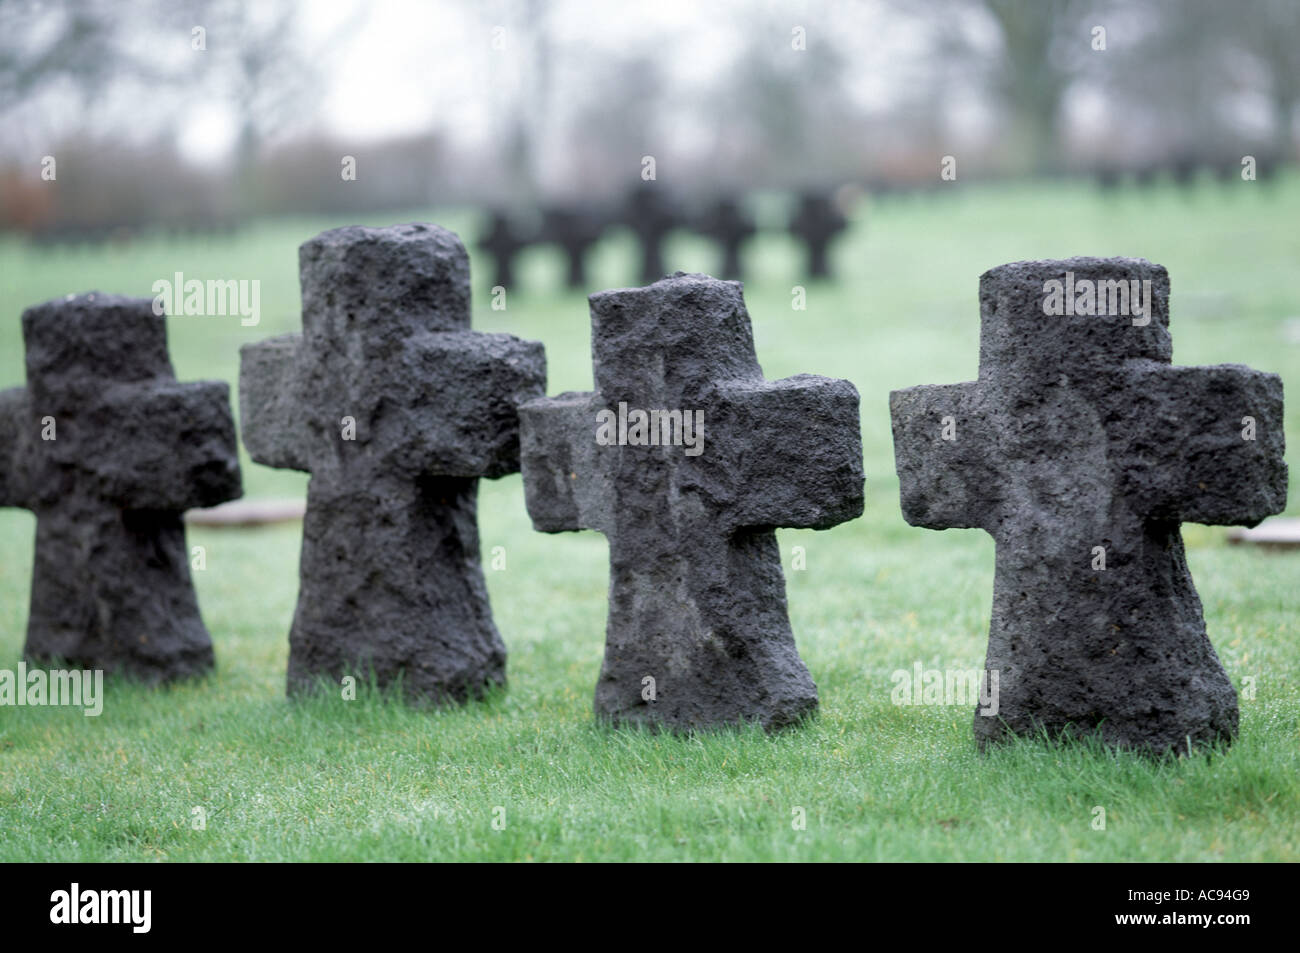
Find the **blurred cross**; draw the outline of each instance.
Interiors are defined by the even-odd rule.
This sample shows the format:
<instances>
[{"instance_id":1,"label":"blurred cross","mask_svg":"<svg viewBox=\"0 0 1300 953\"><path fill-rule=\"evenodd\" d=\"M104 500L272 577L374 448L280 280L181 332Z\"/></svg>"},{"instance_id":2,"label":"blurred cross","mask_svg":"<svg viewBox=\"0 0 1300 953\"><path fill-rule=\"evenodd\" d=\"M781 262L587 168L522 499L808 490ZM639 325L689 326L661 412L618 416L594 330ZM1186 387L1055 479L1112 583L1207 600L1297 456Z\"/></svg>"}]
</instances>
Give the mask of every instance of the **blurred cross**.
<instances>
[{"instance_id":1,"label":"blurred cross","mask_svg":"<svg viewBox=\"0 0 1300 953\"><path fill-rule=\"evenodd\" d=\"M808 192L801 196L799 209L789 224L789 231L803 240L808 248L808 275L814 278L828 277L830 273L827 255L830 242L836 235L847 227L847 219L835 206L829 197L824 194Z\"/></svg>"},{"instance_id":2,"label":"blurred cross","mask_svg":"<svg viewBox=\"0 0 1300 953\"><path fill-rule=\"evenodd\" d=\"M723 259L720 274L725 279L737 279L743 278L740 257L741 247L757 230L752 217L745 213L737 199L730 197L720 198L707 215L701 219L698 228L701 233L714 238L722 249Z\"/></svg>"},{"instance_id":3,"label":"blurred cross","mask_svg":"<svg viewBox=\"0 0 1300 953\"><path fill-rule=\"evenodd\" d=\"M541 239L559 246L565 253L567 260L566 286L573 289L586 288L585 254L599 239L604 228L596 215L588 210L556 206L544 211Z\"/></svg>"},{"instance_id":4,"label":"blurred cross","mask_svg":"<svg viewBox=\"0 0 1300 953\"><path fill-rule=\"evenodd\" d=\"M519 252L530 245L531 241L518 232L508 215L500 211L491 212L489 231L479 242L479 247L494 257L495 269L492 286L513 290L515 278L513 269L514 261Z\"/></svg>"},{"instance_id":5,"label":"blurred cross","mask_svg":"<svg viewBox=\"0 0 1300 953\"><path fill-rule=\"evenodd\" d=\"M642 283L649 284L663 277L665 272L661 247L668 233L680 225L680 216L672 204L663 197L658 186L651 183L644 183L629 195L625 211L625 221L637 236L642 250L641 277Z\"/></svg>"}]
</instances>

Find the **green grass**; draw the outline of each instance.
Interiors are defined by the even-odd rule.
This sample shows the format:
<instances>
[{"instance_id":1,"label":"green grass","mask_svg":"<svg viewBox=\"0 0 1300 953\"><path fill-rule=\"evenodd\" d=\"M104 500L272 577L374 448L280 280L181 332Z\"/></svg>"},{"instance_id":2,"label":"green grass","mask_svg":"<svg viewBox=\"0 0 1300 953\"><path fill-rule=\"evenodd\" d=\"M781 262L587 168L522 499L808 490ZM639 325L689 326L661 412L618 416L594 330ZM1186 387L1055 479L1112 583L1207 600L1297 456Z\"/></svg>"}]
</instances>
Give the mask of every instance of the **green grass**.
<instances>
[{"instance_id":1,"label":"green grass","mask_svg":"<svg viewBox=\"0 0 1300 953\"><path fill-rule=\"evenodd\" d=\"M194 575L219 660L214 677L160 691L111 681L102 717L71 710L0 708L0 860L667 860L1300 860L1300 557L1227 546L1224 528L1186 527L1187 548L1213 640L1235 684L1254 676L1258 694L1242 700L1242 736L1228 752L1161 763L1087 746L1021 742L980 757L973 750L969 707L894 707L890 672L911 667L978 667L982 662L993 578L993 542L979 531L930 532L906 526L899 513L886 399L891 388L974 378L978 339L977 275L1008 260L1081 254L1145 256L1170 268L1175 359L1180 363L1241 362L1279 373L1300 400L1300 178L1271 189L1261 185L1102 197L1084 186L971 188L877 204L835 250L840 282L809 285L806 311L791 310L791 286L800 282L793 245L767 235L753 249L747 294L760 359L770 379L806 371L850 378L862 393L866 515L828 532L781 531L793 628L822 696L817 719L776 735L737 729L681 738L596 726L589 707L603 647L607 571L605 539L593 533L546 536L530 530L518 476L483 485L480 512L483 550L505 546L507 569L487 573L496 620L510 650L508 690L464 708L416 712L384 698L284 700L287 633L296 596L299 526L190 532L190 542L207 547L207 569ZM296 245L333 221L261 224L229 240L145 240L110 250L37 250L0 239L0 385L23 383L20 309L56 295L91 289L146 294L154 280L182 269L188 277L261 278L263 323L243 329L236 318L172 318L171 349L179 377L236 379L239 344L298 327ZM583 296L560 290L557 258L539 249L523 262L523 286L503 313L488 308L486 267L475 256L475 325L545 341L552 393L591 386L588 314ZM23 511L0 511L0 669L17 664L25 629L34 519ZM591 288L629 284L630 244L618 236L599 247ZM248 497L301 494L306 478L244 461ZM716 266L709 246L683 237L670 260L701 271ZM411 214L460 228L463 213ZM1294 412L1287 432L1293 470L1300 439ZM790 570L791 547L806 547L806 571ZM207 830L191 829L193 808L207 812ZM1095 806L1106 809L1106 830L1092 829ZM805 809L806 830L792 829L793 808ZM505 807L505 830L492 828L496 807Z\"/></svg>"}]
</instances>

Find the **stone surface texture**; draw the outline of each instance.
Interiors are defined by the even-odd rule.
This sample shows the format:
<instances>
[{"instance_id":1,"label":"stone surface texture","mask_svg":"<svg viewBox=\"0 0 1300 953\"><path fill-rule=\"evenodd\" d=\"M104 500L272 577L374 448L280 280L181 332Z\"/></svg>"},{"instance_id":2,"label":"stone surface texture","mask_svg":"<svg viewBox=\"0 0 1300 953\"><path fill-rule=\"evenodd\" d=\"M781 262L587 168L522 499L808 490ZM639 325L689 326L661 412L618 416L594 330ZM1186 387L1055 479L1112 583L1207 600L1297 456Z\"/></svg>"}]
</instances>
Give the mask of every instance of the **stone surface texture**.
<instances>
[{"instance_id":1,"label":"stone surface texture","mask_svg":"<svg viewBox=\"0 0 1300 953\"><path fill-rule=\"evenodd\" d=\"M177 382L168 356L165 317L153 313L153 301L94 292L55 300L29 308L21 317L26 350L27 387L0 391L0 505L25 507L37 516L36 548L25 654L30 659L123 673L148 681L165 681L202 674L214 666L213 644L201 618L192 582L182 512L237 498L242 491L228 385L218 381Z\"/></svg>"},{"instance_id":2,"label":"stone surface texture","mask_svg":"<svg viewBox=\"0 0 1300 953\"><path fill-rule=\"evenodd\" d=\"M775 527L828 528L862 513L863 474L857 391L848 381L805 375L767 382L758 363L740 283L679 273L642 288L604 292L590 296L595 391L534 400L521 406L523 474L528 508L536 529L547 533L591 528L607 535L610 552L609 608L605 657L595 695L595 711L603 719L684 730L728 723L757 722L771 729L795 722L817 708L816 686L797 652L788 613ZM684 446L602 445L596 442L599 411L617 411L622 401L631 409L703 411L704 441L698 455L686 455Z\"/></svg>"},{"instance_id":3,"label":"stone surface texture","mask_svg":"<svg viewBox=\"0 0 1300 953\"><path fill-rule=\"evenodd\" d=\"M243 347L240 386L243 437L254 461L311 472L300 567L300 591L290 637L288 688L292 695L324 677L336 683L346 675L385 686L399 682L411 702L461 701L505 680L506 649L492 619L481 563L476 513L477 480L518 472L519 452L517 402L545 393L545 354L541 344L506 335L470 331L469 258L456 235L434 225L414 224L381 228L348 227L322 233L299 249L304 331ZM349 440L346 417L355 427Z\"/></svg>"},{"instance_id":4,"label":"stone surface texture","mask_svg":"<svg viewBox=\"0 0 1300 953\"><path fill-rule=\"evenodd\" d=\"M1179 751L1236 735L1238 723L1237 695L1212 646L1179 534L1181 522L1252 525L1284 508L1286 499L1282 383L1278 376L1233 364L1199 367L1172 367L1168 275L1164 268L1137 258L1014 262L980 276L981 339L978 381L895 390L890 401L903 516L914 526L982 528L997 542L994 591L986 670L999 672L998 716L974 716L979 746L1012 734L1099 734L1106 743L1155 752ZM1149 324L1132 315L1045 315L1045 281L1065 281L1067 271L1078 281L1149 281L1153 299ZM1247 416L1255 420L1255 440L1245 439Z\"/></svg>"}]
</instances>

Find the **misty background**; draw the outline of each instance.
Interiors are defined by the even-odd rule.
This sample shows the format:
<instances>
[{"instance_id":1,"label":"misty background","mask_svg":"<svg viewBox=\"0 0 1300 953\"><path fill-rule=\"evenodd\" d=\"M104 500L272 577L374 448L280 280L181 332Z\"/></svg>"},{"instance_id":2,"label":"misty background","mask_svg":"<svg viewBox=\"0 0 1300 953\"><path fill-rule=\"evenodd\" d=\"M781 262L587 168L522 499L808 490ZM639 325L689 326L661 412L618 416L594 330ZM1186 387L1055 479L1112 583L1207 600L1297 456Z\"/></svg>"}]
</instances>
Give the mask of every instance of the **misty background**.
<instances>
[{"instance_id":1,"label":"misty background","mask_svg":"<svg viewBox=\"0 0 1300 953\"><path fill-rule=\"evenodd\" d=\"M229 229L257 216L392 210L452 204L523 210L551 202L613 203L641 182L645 156L654 157L656 181L688 202L712 194L852 186L873 193L937 187L942 156L954 156L960 179L1071 175L1107 181L1239 175L1242 156L1255 155L1262 178L1294 157L1300 130L1300 6L1292 0L1160 0L1139 5L1107 0L892 0L792 3L663 1L637 6L570 0L259 2L0 2L0 227L43 239L122 238L151 227L187 230ZM340 175L344 156L355 158L355 181ZM53 156L57 187L41 174Z\"/></svg>"}]
</instances>

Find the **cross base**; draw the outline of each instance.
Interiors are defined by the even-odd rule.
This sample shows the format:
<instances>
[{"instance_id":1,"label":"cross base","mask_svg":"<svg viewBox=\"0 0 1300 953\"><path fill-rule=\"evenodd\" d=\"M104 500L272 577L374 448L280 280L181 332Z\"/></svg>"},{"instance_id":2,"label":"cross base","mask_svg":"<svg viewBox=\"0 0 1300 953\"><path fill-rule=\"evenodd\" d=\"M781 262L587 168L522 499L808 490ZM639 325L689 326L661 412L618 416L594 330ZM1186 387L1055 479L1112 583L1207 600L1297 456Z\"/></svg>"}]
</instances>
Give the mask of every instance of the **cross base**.
<instances>
[{"instance_id":1,"label":"cross base","mask_svg":"<svg viewBox=\"0 0 1300 953\"><path fill-rule=\"evenodd\" d=\"M201 619L189 571L189 557L181 513L173 511L117 510L66 499L56 513L38 515L31 604L24 656L31 660L122 673L149 683L205 674L214 667L211 639Z\"/></svg>"},{"instance_id":2,"label":"cross base","mask_svg":"<svg viewBox=\"0 0 1300 953\"><path fill-rule=\"evenodd\" d=\"M476 519L477 479L427 477L413 484L402 479L376 480L360 488L340 487L313 476L304 520L299 599L290 636L288 694L303 694L326 678L335 690L344 676L352 676L363 686L372 678L381 689L399 683L407 700L416 703L461 701L480 696L489 685L504 684L506 648L492 620L480 559Z\"/></svg>"},{"instance_id":3,"label":"cross base","mask_svg":"<svg viewBox=\"0 0 1300 953\"><path fill-rule=\"evenodd\" d=\"M999 672L997 716L975 715L975 737L980 748L1013 734L1098 735L1109 745L1157 753L1178 752L1234 737L1238 726L1237 695L1208 638L1177 524L1119 522L1082 537L1065 537L1048 552L999 543L986 670ZM1091 561L1077 557L1092 539L1107 539L1105 570L1093 569Z\"/></svg>"},{"instance_id":4,"label":"cross base","mask_svg":"<svg viewBox=\"0 0 1300 953\"><path fill-rule=\"evenodd\" d=\"M612 544L610 600L605 657L595 695L595 714L609 721L685 730L725 724L756 723L770 730L793 724L815 711L818 701L816 686L798 653L788 618L784 579L775 534L772 530L739 531L729 542L717 539L671 548L653 534Z\"/></svg>"}]
</instances>

